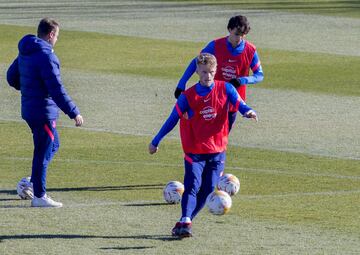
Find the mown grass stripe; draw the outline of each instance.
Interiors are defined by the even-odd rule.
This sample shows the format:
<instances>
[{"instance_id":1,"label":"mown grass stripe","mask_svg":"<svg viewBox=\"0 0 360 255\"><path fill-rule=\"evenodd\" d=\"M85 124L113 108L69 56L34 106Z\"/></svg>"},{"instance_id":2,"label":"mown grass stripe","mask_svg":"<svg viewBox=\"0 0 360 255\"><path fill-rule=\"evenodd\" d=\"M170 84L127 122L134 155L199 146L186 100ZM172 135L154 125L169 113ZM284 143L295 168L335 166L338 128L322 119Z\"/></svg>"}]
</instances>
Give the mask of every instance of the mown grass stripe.
<instances>
[{"instance_id":1,"label":"mown grass stripe","mask_svg":"<svg viewBox=\"0 0 360 255\"><path fill-rule=\"evenodd\" d=\"M84 70L97 73L138 75L144 77L152 77L164 79L178 80L191 59L204 47L204 43L186 42L171 40L150 39L133 36L110 35L92 32L61 31L61 39L56 46L55 51L61 60L62 68L68 68L74 70ZM358 71L360 67L360 57L345 56L330 54L301 52L293 50L279 50L268 48L258 48L265 75L264 82L257 84L257 87L276 89L276 88L336 95L360 96L360 91L358 87ZM17 42L24 34L29 32L29 28L14 26L0 25L0 33L4 35L0 47L1 63L10 63L17 55ZM147 45L140 49L138 45Z\"/></svg>"},{"instance_id":2,"label":"mown grass stripe","mask_svg":"<svg viewBox=\"0 0 360 255\"><path fill-rule=\"evenodd\" d=\"M344 179L356 180L360 180L360 176L351 176L331 174L323 174L304 172L295 172L288 169L279 170L269 169L249 168L230 166L226 166L226 170L238 170L246 172L254 172L270 174L278 175L299 176L327 177L331 178ZM117 164L121 165L125 164L138 165L151 166L168 167L179 168L183 167L183 164L173 164L157 162L125 161L120 160L116 161L108 160L97 160L75 159L53 159L54 162L74 163L101 164ZM32 161L32 158L22 157L4 157L0 156L0 159L8 160L23 161Z\"/></svg>"},{"instance_id":3,"label":"mown grass stripe","mask_svg":"<svg viewBox=\"0 0 360 255\"><path fill-rule=\"evenodd\" d=\"M259 195L236 195L242 200L260 200L264 199L285 198L297 197L312 196L338 196L358 194L360 193L360 190L341 190L337 191L313 192L282 193L284 194ZM153 205L160 206L173 206L168 204L162 200L135 200L131 202L120 202L122 201L114 202L99 202L79 203L75 202L67 201L63 208L80 208L93 207L116 206L149 206ZM31 206L26 204L29 201L20 201L22 204L1 205L0 210L9 209L19 209L28 208ZM34 210L44 210L37 208L31 208Z\"/></svg>"}]
</instances>

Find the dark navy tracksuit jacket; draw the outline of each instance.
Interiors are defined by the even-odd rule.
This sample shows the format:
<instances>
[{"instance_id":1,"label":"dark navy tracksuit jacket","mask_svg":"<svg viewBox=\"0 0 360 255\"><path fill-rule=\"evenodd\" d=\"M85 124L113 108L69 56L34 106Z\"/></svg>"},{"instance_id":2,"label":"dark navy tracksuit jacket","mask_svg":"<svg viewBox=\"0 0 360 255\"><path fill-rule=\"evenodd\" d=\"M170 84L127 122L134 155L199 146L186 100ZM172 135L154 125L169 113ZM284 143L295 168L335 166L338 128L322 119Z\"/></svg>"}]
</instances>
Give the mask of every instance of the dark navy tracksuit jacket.
<instances>
[{"instance_id":1,"label":"dark navy tracksuit jacket","mask_svg":"<svg viewBox=\"0 0 360 255\"><path fill-rule=\"evenodd\" d=\"M44 40L32 35L25 35L19 42L18 46L19 52L18 56L11 65L7 72L7 80L10 86L21 91L21 114L23 119L27 122L33 133L34 147L34 154L32 168L32 176L31 180L34 186L34 192L35 196L40 197L46 193L46 174L47 166L59 147L59 141L56 126L56 121L59 115L59 108L72 119L76 117L80 112L76 105L68 95L62 83L60 75L60 64L51 44Z\"/></svg>"}]
</instances>

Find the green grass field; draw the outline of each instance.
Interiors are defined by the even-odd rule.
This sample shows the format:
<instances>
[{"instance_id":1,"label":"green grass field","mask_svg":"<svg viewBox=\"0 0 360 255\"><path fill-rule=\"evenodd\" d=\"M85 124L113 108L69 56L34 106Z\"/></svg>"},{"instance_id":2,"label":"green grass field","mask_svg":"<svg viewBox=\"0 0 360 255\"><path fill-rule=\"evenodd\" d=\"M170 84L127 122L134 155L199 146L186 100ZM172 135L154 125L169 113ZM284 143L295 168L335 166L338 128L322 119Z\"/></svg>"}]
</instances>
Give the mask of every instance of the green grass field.
<instances>
[{"instance_id":1,"label":"green grass field","mask_svg":"<svg viewBox=\"0 0 360 255\"><path fill-rule=\"evenodd\" d=\"M241 249L250 254L299 252L304 253L337 253L345 250L351 252L357 249L356 237L359 233L358 202L360 187L358 172L359 161L332 159L305 155L235 147L229 147L227 169L241 179L241 194L234 197L232 209L228 216L216 217L204 211L195 222L194 230L196 234L194 240L185 240L181 244L168 234L179 213L179 205L166 205L162 200L162 187L171 179L181 180L182 172L180 147L177 141L165 141L159 154L155 156L148 155L146 150L149 138L143 137L118 135L61 128L62 148L51 166L48 179L49 192L65 203L65 208L57 210L29 209L28 203L17 198L14 189L14 181L27 174L31 158L31 143L26 125L18 123L0 122L2 132L0 138L8 146L1 146L1 194L3 222L3 230L0 236L2 251L8 254L16 253L19 248L27 250L38 244L50 242L51 246L43 245L37 248L44 254L54 253L69 254L101 254L103 249L116 251L124 249L126 254L144 250L150 254L169 254L175 250L183 249L189 251L201 244L206 246L193 254L212 254L219 244L229 254L236 254ZM288 241L280 240L276 242L288 242L287 247L258 244L262 237L268 239L273 235L280 236L287 235ZM308 237L321 234L316 245L304 242ZM329 246L328 242L339 238L347 240L335 246ZM249 236L254 236L254 240L243 241ZM222 239L214 237L221 235Z\"/></svg>"},{"instance_id":2,"label":"green grass field","mask_svg":"<svg viewBox=\"0 0 360 255\"><path fill-rule=\"evenodd\" d=\"M0 1L0 71L0 249L0 254L230 254L360 254L360 146L359 79L359 5L357 1L217 1L98 1L83 0L75 2L66 1L32 2L25 5L20 1ZM256 124L239 119L231 135L227 156L226 172L235 174L241 180L241 192L233 198L233 205L228 215L216 217L203 210L194 222L194 238L181 240L171 237L170 231L180 215L180 205L167 205L162 198L162 189L168 181L183 179L182 153L176 130L161 143L159 154L149 155L146 147L169 113L174 103L172 93L186 65L209 40L224 35L227 18L238 10L245 12L254 28L248 38L257 44L266 79L250 89L249 102L260 114L260 122ZM86 121L83 128L72 128L73 123L62 115L59 122L60 150L49 167L48 178L48 193L65 204L61 209L36 209L16 196L15 185L21 178L30 174L32 155L32 139L29 129L19 116L19 94L7 86L4 73L17 53L17 42L25 33L34 33L38 18L44 15L54 16L63 24L56 50L62 64L62 76L66 87L79 106ZM310 22L314 30L305 31ZM278 30L271 34L270 24ZM343 41L334 38L334 33L342 37ZM297 26L294 16L301 19ZM213 29L204 29L207 24Z\"/></svg>"},{"instance_id":3,"label":"green grass field","mask_svg":"<svg viewBox=\"0 0 360 255\"><path fill-rule=\"evenodd\" d=\"M78 32L78 36L74 37L74 32L62 31L56 50L62 56L61 60L64 68L114 74L128 74L176 80L189 62L204 43L180 42L168 40L151 39L123 36L105 35L100 33ZM296 90L308 92L315 92L338 95L355 96L360 96L360 91L358 87L358 71L360 67L360 57L353 57L329 54L295 52L286 50L258 49L267 76L266 83L259 84L259 87L264 87ZM5 36L0 49L1 54L9 62L17 55L16 41L27 33L33 33L33 28L24 28L16 26L0 26L0 32ZM152 46L137 52L138 44ZM339 83L342 86L334 86Z\"/></svg>"},{"instance_id":4,"label":"green grass field","mask_svg":"<svg viewBox=\"0 0 360 255\"><path fill-rule=\"evenodd\" d=\"M241 9L262 10L284 10L290 12L297 12L313 14L329 15L334 16L356 17L360 17L360 11L359 13L360 6L359 2L355 0L346 1L330 0L269 0L251 1L247 0L243 1L229 0L225 1L209 0L202 0L198 1L190 0L164 0L164 2L185 2L189 4L200 5L206 4L210 5L229 6L233 8Z\"/></svg>"}]
</instances>

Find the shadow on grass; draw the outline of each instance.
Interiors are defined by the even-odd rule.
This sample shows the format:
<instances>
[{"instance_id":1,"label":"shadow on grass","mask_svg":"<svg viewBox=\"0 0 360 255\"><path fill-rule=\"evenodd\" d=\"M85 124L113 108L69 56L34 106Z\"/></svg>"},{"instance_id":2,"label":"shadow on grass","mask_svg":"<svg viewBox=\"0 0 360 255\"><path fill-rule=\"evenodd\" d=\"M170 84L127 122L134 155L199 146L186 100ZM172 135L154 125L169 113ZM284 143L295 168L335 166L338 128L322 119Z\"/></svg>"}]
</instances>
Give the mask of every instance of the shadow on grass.
<instances>
[{"instance_id":1,"label":"shadow on grass","mask_svg":"<svg viewBox=\"0 0 360 255\"><path fill-rule=\"evenodd\" d=\"M51 188L47 189L47 191L52 192L58 192L79 191L104 191L125 190L137 190L158 189L163 189L166 184L136 184L138 185L133 185L113 186L108 186L88 187L82 187L62 188Z\"/></svg>"},{"instance_id":2,"label":"shadow on grass","mask_svg":"<svg viewBox=\"0 0 360 255\"><path fill-rule=\"evenodd\" d=\"M0 194L15 195L17 195L17 191L13 189L9 190L0 190Z\"/></svg>"},{"instance_id":3,"label":"shadow on grass","mask_svg":"<svg viewBox=\"0 0 360 255\"><path fill-rule=\"evenodd\" d=\"M162 189L164 188L166 184L160 184L140 184L132 185L112 186L107 186L87 187L80 187L60 188L48 188L47 191L50 192L60 192L81 191L104 191L125 190L135 190ZM11 190L7 189L9 190L0 190L0 194L17 195L17 194L16 190Z\"/></svg>"},{"instance_id":4,"label":"shadow on grass","mask_svg":"<svg viewBox=\"0 0 360 255\"><path fill-rule=\"evenodd\" d=\"M137 247L113 247L99 248L102 250L138 250L151 249L156 247L154 246L141 246Z\"/></svg>"},{"instance_id":5,"label":"shadow on grass","mask_svg":"<svg viewBox=\"0 0 360 255\"><path fill-rule=\"evenodd\" d=\"M168 203L164 202L160 203L131 203L125 204L122 206L135 207L139 207L154 206L158 206L169 205ZM30 203L29 201L29 205L0 205L0 208L2 209L9 208L7 209L22 208L28 208L30 207ZM20 201L20 199L9 199L5 201ZM0 203L2 200L3 199L0 199Z\"/></svg>"},{"instance_id":6,"label":"shadow on grass","mask_svg":"<svg viewBox=\"0 0 360 255\"><path fill-rule=\"evenodd\" d=\"M131 203L123 205L125 206L132 206L136 207L149 206L158 206L165 205L169 205L168 203L164 202L160 203Z\"/></svg>"},{"instance_id":7,"label":"shadow on grass","mask_svg":"<svg viewBox=\"0 0 360 255\"><path fill-rule=\"evenodd\" d=\"M28 205L8 205L0 206L0 209L8 209L23 208L30 208L30 204Z\"/></svg>"},{"instance_id":8,"label":"shadow on grass","mask_svg":"<svg viewBox=\"0 0 360 255\"><path fill-rule=\"evenodd\" d=\"M165 185L166 184L139 184L137 185L112 186L85 187L62 188L51 188L46 190L49 192L60 192L83 191L98 191L102 192L105 191L128 190L139 190L156 189L160 189L162 190ZM168 204L164 202L165 203L133 203L125 204L125 206L157 206L166 205ZM0 194L15 195L17 196L17 192L13 190L0 190ZM4 206L0 206L0 208L23 208L27 206L20 205L22 206L16 205L6 205ZM4 198L0 198L0 202L3 201L20 201L20 199Z\"/></svg>"},{"instance_id":9,"label":"shadow on grass","mask_svg":"<svg viewBox=\"0 0 360 255\"><path fill-rule=\"evenodd\" d=\"M176 241L180 240L179 238L170 236L171 235L140 235L118 236L109 236L91 235L87 235L65 234L33 234L31 235L25 234L23 235L0 235L0 242L2 242L6 240L10 240L39 239L142 239L149 240L172 241Z\"/></svg>"},{"instance_id":10,"label":"shadow on grass","mask_svg":"<svg viewBox=\"0 0 360 255\"><path fill-rule=\"evenodd\" d=\"M0 201L19 201L22 199L18 198L0 198Z\"/></svg>"}]
</instances>

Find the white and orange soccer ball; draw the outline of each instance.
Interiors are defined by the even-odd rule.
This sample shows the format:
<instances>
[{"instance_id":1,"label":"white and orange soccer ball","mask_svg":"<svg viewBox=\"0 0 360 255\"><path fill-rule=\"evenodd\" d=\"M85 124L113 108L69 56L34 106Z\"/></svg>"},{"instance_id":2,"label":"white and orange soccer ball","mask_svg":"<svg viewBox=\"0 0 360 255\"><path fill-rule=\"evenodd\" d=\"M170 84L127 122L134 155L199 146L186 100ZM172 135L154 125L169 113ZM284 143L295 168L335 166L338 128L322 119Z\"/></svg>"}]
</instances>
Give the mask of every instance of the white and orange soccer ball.
<instances>
[{"instance_id":1,"label":"white and orange soccer ball","mask_svg":"<svg viewBox=\"0 0 360 255\"><path fill-rule=\"evenodd\" d=\"M232 196L238 193L240 189L240 182L238 178L234 175L230 174L223 174L225 175L221 176L218 182L217 186L218 190L224 191L228 193L231 197Z\"/></svg>"},{"instance_id":2,"label":"white and orange soccer ball","mask_svg":"<svg viewBox=\"0 0 360 255\"><path fill-rule=\"evenodd\" d=\"M29 177L23 177L17 184L17 188L16 186L17 193L21 199L32 199L33 197L33 185L30 181L31 178Z\"/></svg>"},{"instance_id":3,"label":"white and orange soccer ball","mask_svg":"<svg viewBox=\"0 0 360 255\"><path fill-rule=\"evenodd\" d=\"M170 204L176 204L180 202L184 191L184 186L181 182L175 181L172 181L168 182L163 191L163 196L165 201Z\"/></svg>"},{"instance_id":4,"label":"white and orange soccer ball","mask_svg":"<svg viewBox=\"0 0 360 255\"><path fill-rule=\"evenodd\" d=\"M229 212L230 209L232 205L232 200L229 194L223 191L219 190L216 190L209 194L206 201L206 205L208 208L209 212L215 215L223 215Z\"/></svg>"}]
</instances>

